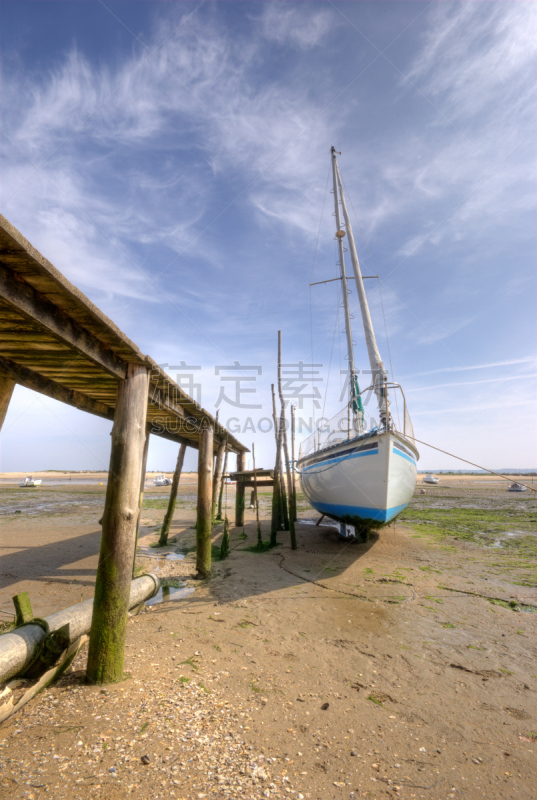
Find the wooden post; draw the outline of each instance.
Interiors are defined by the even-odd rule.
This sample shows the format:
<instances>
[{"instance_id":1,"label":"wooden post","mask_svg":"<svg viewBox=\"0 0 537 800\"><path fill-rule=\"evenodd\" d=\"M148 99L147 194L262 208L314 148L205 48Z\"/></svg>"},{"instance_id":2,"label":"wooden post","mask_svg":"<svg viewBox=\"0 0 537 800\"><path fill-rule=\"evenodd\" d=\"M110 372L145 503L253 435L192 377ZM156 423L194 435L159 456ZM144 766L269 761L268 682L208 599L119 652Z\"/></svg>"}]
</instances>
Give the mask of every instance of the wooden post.
<instances>
[{"instance_id":1,"label":"wooden post","mask_svg":"<svg viewBox=\"0 0 537 800\"><path fill-rule=\"evenodd\" d=\"M158 546L166 546L168 542L168 538L171 521L175 510L177 493L186 450L186 444L181 444L172 481L169 501L168 506L160 532Z\"/></svg>"},{"instance_id":2,"label":"wooden post","mask_svg":"<svg viewBox=\"0 0 537 800\"><path fill-rule=\"evenodd\" d=\"M142 462L140 482L139 504L136 528L135 544L133 558L133 569L132 573L134 579L135 576L136 558L137 545L138 545L140 523L142 511L145 481L150 433L150 428L146 425L146 430Z\"/></svg>"},{"instance_id":3,"label":"wooden post","mask_svg":"<svg viewBox=\"0 0 537 800\"><path fill-rule=\"evenodd\" d=\"M218 494L222 475L224 456L226 446L226 437L223 435L219 444L216 457L212 496L212 517L214 521L216 518Z\"/></svg>"},{"instance_id":4,"label":"wooden post","mask_svg":"<svg viewBox=\"0 0 537 800\"><path fill-rule=\"evenodd\" d=\"M284 472L283 460L281 456L280 465L281 502L283 517L283 526L285 530L290 530L290 526L288 506L288 496L286 485L286 476ZM285 424L285 419L283 409L280 415L280 422L281 448L280 454L282 454L284 439L283 431Z\"/></svg>"},{"instance_id":5,"label":"wooden post","mask_svg":"<svg viewBox=\"0 0 537 800\"><path fill-rule=\"evenodd\" d=\"M214 446L213 428L206 419L205 424L200 432L199 441L198 468L198 490L196 536L196 567L199 574L204 578L209 578L211 573L212 505L212 494Z\"/></svg>"},{"instance_id":6,"label":"wooden post","mask_svg":"<svg viewBox=\"0 0 537 800\"><path fill-rule=\"evenodd\" d=\"M0 431L2 428L9 405L15 385L15 381L10 377L6 375L0 375Z\"/></svg>"},{"instance_id":7,"label":"wooden post","mask_svg":"<svg viewBox=\"0 0 537 800\"><path fill-rule=\"evenodd\" d=\"M226 478L228 457L228 451L226 446L224 461L219 490L218 506L218 510L216 519L220 521L223 519L222 514L224 487Z\"/></svg>"},{"instance_id":8,"label":"wooden post","mask_svg":"<svg viewBox=\"0 0 537 800\"><path fill-rule=\"evenodd\" d=\"M236 489L235 518L235 526L240 527L244 525L245 499L245 486L241 482L237 480ZM237 454L237 466L236 468L237 472L243 472L245 468L245 455L244 451Z\"/></svg>"},{"instance_id":9,"label":"wooden post","mask_svg":"<svg viewBox=\"0 0 537 800\"><path fill-rule=\"evenodd\" d=\"M19 626L30 622L34 617L34 616L28 592L22 592L12 597L16 613L16 625Z\"/></svg>"},{"instance_id":10,"label":"wooden post","mask_svg":"<svg viewBox=\"0 0 537 800\"><path fill-rule=\"evenodd\" d=\"M292 405L291 408L291 447L292 469L292 497L291 499L292 503L291 514L295 523L297 519L297 508L296 487L295 444L296 422L295 418L296 406Z\"/></svg>"},{"instance_id":11,"label":"wooden post","mask_svg":"<svg viewBox=\"0 0 537 800\"><path fill-rule=\"evenodd\" d=\"M293 550L297 549L296 533L295 528L295 521L292 510L292 503L293 489L286 427L285 410L285 403L283 395L281 373L281 331L278 331L278 388L281 405L281 426L286 470L289 517L289 525L291 544Z\"/></svg>"},{"instance_id":12,"label":"wooden post","mask_svg":"<svg viewBox=\"0 0 537 800\"><path fill-rule=\"evenodd\" d=\"M122 681L127 617L131 583L134 546L139 503L140 478L146 430L146 417L148 398L149 374L145 366L129 362L126 377L118 383L109 472L102 526L101 547L97 571L87 667L88 682L99 684Z\"/></svg>"},{"instance_id":13,"label":"wooden post","mask_svg":"<svg viewBox=\"0 0 537 800\"><path fill-rule=\"evenodd\" d=\"M273 411L273 421L275 434L276 450L276 454L274 472L274 480L272 504L271 537L270 542L272 547L276 545L277 533L281 529L283 517L282 509L281 492L280 467L281 463L280 452L281 442L279 425L276 410L276 406L274 384L271 384Z\"/></svg>"},{"instance_id":14,"label":"wooden post","mask_svg":"<svg viewBox=\"0 0 537 800\"><path fill-rule=\"evenodd\" d=\"M263 547L262 533L259 516L259 507L257 487L257 482L255 462L255 446L253 442L252 445L253 472L254 482L255 504L256 513L257 533L257 549L262 551Z\"/></svg>"}]
</instances>

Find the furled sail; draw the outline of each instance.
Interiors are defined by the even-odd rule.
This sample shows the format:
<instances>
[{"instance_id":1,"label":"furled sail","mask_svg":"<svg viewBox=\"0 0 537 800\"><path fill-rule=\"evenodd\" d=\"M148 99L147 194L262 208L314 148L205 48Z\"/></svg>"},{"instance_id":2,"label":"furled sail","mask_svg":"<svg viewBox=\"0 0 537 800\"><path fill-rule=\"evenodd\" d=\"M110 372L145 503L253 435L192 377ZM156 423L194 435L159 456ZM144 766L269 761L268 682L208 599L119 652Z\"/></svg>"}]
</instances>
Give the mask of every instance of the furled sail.
<instances>
[{"instance_id":1,"label":"furled sail","mask_svg":"<svg viewBox=\"0 0 537 800\"><path fill-rule=\"evenodd\" d=\"M374 386L378 402L381 421L385 424L388 419L388 411L389 403L386 390L387 375L377 345L364 286L353 234L345 200L342 182L337 162L334 155L340 199L345 222L349 248L360 306L372 375L372 382Z\"/></svg>"}]
</instances>

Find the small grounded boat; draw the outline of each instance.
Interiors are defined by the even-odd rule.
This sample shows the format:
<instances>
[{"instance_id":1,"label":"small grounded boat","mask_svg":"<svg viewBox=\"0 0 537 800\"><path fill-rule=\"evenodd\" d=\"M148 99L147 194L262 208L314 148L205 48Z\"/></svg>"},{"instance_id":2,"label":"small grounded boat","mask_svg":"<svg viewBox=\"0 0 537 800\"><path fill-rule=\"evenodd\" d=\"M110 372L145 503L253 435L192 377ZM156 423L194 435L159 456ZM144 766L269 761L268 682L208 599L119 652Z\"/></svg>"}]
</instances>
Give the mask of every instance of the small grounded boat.
<instances>
[{"instance_id":1,"label":"small grounded boat","mask_svg":"<svg viewBox=\"0 0 537 800\"><path fill-rule=\"evenodd\" d=\"M42 484L42 479L34 479L33 476L27 476L24 481L20 482L19 485L20 488L34 488Z\"/></svg>"},{"instance_id":2,"label":"small grounded boat","mask_svg":"<svg viewBox=\"0 0 537 800\"><path fill-rule=\"evenodd\" d=\"M163 474L160 474L155 477L154 482L154 486L164 486L171 485L172 481Z\"/></svg>"},{"instance_id":3,"label":"small grounded boat","mask_svg":"<svg viewBox=\"0 0 537 800\"><path fill-rule=\"evenodd\" d=\"M527 490L526 486L516 482L515 482L510 485L510 486L507 491L512 492L524 492Z\"/></svg>"},{"instance_id":4,"label":"small grounded boat","mask_svg":"<svg viewBox=\"0 0 537 800\"><path fill-rule=\"evenodd\" d=\"M349 218L335 151L332 146L331 151L336 228L342 293L348 356L350 397L344 409L303 442L297 465L303 491L312 506L322 514L354 527L360 537L369 529L381 527L395 518L407 505L415 489L419 454L412 440L414 435L403 391L398 383L389 382L376 342L351 225ZM343 241L346 234L352 264L373 380L372 385L360 392L355 366L351 326ZM361 394L371 389L375 394L381 423L367 430ZM398 431L390 411L389 392L400 391L403 401L403 431ZM346 231L342 230L340 206L343 214Z\"/></svg>"},{"instance_id":5,"label":"small grounded boat","mask_svg":"<svg viewBox=\"0 0 537 800\"><path fill-rule=\"evenodd\" d=\"M423 477L422 482L427 484L431 484L435 485L439 483L439 478L435 477L432 473L428 473Z\"/></svg>"}]
</instances>

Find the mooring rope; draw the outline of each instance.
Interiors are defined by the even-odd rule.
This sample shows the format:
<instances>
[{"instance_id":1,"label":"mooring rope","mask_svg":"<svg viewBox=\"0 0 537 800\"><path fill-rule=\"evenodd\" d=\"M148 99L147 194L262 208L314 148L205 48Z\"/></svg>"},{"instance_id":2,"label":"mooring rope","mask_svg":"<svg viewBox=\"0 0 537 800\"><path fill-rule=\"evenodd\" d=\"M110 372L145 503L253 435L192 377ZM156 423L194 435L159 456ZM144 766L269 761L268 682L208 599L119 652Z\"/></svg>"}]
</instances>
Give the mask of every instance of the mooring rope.
<instances>
[{"instance_id":1,"label":"mooring rope","mask_svg":"<svg viewBox=\"0 0 537 800\"><path fill-rule=\"evenodd\" d=\"M401 434L406 438L427 446L449 456L453 457L477 468L495 475L508 482L512 482L512 477L508 478L501 474L489 469L469 461L461 457L422 441L408 434ZM533 492L537 492L535 488L522 483L520 481L516 481L519 485L523 486Z\"/></svg>"}]
</instances>

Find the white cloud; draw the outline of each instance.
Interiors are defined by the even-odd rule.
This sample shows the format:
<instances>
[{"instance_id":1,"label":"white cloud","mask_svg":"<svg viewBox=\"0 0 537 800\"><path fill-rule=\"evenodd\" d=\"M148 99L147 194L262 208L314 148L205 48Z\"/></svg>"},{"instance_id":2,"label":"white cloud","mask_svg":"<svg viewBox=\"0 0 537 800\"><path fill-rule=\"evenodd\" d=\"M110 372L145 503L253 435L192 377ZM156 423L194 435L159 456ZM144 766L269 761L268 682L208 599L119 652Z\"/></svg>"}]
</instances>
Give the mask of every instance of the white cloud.
<instances>
[{"instance_id":1,"label":"white cloud","mask_svg":"<svg viewBox=\"0 0 537 800\"><path fill-rule=\"evenodd\" d=\"M532 374L533 375L510 376L508 377L504 376L496 378L463 382L456 382L439 384L428 386L424 386L412 388L406 390L407 394L414 392L422 392L442 388L446 388L467 386L471 386L509 381L511 383L515 386L521 381L528 380L535 380L536 376Z\"/></svg>"},{"instance_id":2,"label":"white cloud","mask_svg":"<svg viewBox=\"0 0 537 800\"><path fill-rule=\"evenodd\" d=\"M457 120L480 114L492 102L496 108L505 112L505 103L497 103L500 98L516 110L522 110L534 94L530 76L533 71L535 54L535 4L523 3L457 4L435 3L431 16L431 25L426 35L424 46L418 53L411 69L406 76L406 81L418 81L425 91L442 103L442 112Z\"/></svg>"},{"instance_id":3,"label":"white cloud","mask_svg":"<svg viewBox=\"0 0 537 800\"><path fill-rule=\"evenodd\" d=\"M448 338L471 323L475 319L475 315L461 319L442 321L438 320L433 323L429 323L429 332L417 337L418 344L430 345Z\"/></svg>"},{"instance_id":4,"label":"white cloud","mask_svg":"<svg viewBox=\"0 0 537 800\"><path fill-rule=\"evenodd\" d=\"M441 373L448 372L473 371L479 369L484 369L521 364L534 363L536 359L532 356L500 361L490 362L475 365L447 366L428 371L415 373L405 376L405 379L407 379Z\"/></svg>"},{"instance_id":5,"label":"white cloud","mask_svg":"<svg viewBox=\"0 0 537 800\"><path fill-rule=\"evenodd\" d=\"M262 18L263 32L266 38L282 46L290 44L305 50L321 44L327 33L336 25L334 14L327 10L314 11L311 6L300 7L300 6L285 7L281 4L275 3L267 3Z\"/></svg>"}]
</instances>

